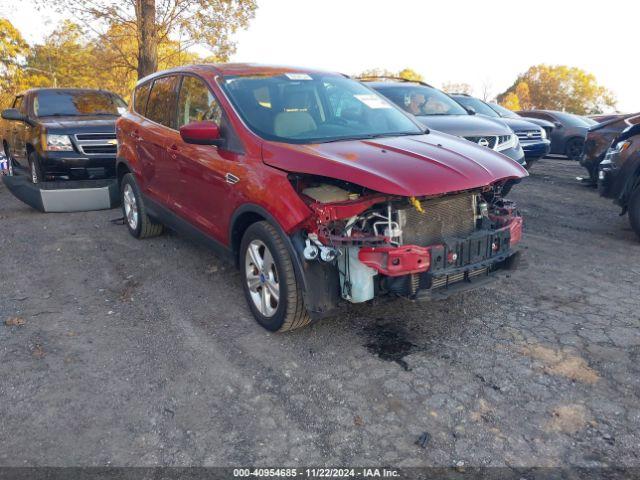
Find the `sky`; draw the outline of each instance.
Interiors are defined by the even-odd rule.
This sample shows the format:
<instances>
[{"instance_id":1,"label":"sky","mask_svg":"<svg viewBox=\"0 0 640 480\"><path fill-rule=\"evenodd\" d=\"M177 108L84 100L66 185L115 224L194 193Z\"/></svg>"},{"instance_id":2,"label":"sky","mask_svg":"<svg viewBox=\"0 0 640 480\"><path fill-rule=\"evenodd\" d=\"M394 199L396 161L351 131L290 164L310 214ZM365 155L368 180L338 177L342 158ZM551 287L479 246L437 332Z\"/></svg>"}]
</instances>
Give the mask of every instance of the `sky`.
<instances>
[{"instance_id":1,"label":"sky","mask_svg":"<svg viewBox=\"0 0 640 480\"><path fill-rule=\"evenodd\" d=\"M490 85L493 96L510 87L517 75L532 65L543 63L576 66L594 74L599 83L613 91L618 100L618 110L625 112L640 111L640 63L635 55L640 7L639 0L536 0L532 1L502 0L384 0L258 0L258 11L248 30L236 34L237 50L231 61L268 63L309 67L355 74L367 69L380 68L396 71L408 67L423 75L426 81L436 86L449 82L463 82L472 85L475 95L481 95L484 85ZM62 17L44 8L37 14L32 0L0 0L0 15L7 17L23 34L28 41L40 41Z\"/></svg>"}]
</instances>

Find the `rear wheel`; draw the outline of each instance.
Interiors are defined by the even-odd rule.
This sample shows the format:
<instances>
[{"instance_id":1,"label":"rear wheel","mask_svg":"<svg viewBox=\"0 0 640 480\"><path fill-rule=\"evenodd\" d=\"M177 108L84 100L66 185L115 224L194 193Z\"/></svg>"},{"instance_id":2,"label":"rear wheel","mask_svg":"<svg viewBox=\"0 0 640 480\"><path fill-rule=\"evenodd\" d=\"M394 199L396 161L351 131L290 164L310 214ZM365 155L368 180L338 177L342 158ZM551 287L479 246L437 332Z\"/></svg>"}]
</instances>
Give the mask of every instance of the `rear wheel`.
<instances>
[{"instance_id":1,"label":"rear wheel","mask_svg":"<svg viewBox=\"0 0 640 480\"><path fill-rule=\"evenodd\" d=\"M291 257L283 239L275 227L264 220L251 225L244 234L240 249L240 258L241 272L246 299L255 318L263 327L271 331L283 332L305 326L311 321L304 304L301 288L297 281Z\"/></svg>"},{"instance_id":2,"label":"rear wheel","mask_svg":"<svg viewBox=\"0 0 640 480\"><path fill-rule=\"evenodd\" d=\"M147 211L138 186L132 174L128 173L123 178L121 184L121 201L125 223L131 235L139 239L147 238L159 235L163 232L163 225L154 221L147 215Z\"/></svg>"},{"instance_id":3,"label":"rear wheel","mask_svg":"<svg viewBox=\"0 0 640 480\"><path fill-rule=\"evenodd\" d=\"M633 229L640 239L640 186L638 186L632 194L628 206L628 214L630 223Z\"/></svg>"},{"instance_id":4,"label":"rear wheel","mask_svg":"<svg viewBox=\"0 0 640 480\"><path fill-rule=\"evenodd\" d=\"M28 159L30 171L30 176L32 184L39 184L42 180L42 175L40 166L38 158L36 152L30 152Z\"/></svg>"},{"instance_id":5,"label":"rear wheel","mask_svg":"<svg viewBox=\"0 0 640 480\"><path fill-rule=\"evenodd\" d=\"M582 154L584 146L584 140L581 138L573 138L568 141L565 148L565 153L568 158L572 160L578 160Z\"/></svg>"}]
</instances>

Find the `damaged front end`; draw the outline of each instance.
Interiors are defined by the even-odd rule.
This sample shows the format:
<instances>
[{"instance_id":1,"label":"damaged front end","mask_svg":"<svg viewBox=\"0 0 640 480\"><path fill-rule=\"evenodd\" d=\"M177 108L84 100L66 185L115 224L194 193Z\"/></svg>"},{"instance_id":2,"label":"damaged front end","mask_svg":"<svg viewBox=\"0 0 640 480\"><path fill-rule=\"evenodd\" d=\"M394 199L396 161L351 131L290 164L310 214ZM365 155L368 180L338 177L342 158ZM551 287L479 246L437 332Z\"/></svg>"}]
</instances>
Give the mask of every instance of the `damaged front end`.
<instances>
[{"instance_id":1,"label":"damaged front end","mask_svg":"<svg viewBox=\"0 0 640 480\"><path fill-rule=\"evenodd\" d=\"M310 175L289 175L291 183L313 213L292 238L304 261L307 280L307 305L311 313L321 314L330 311L342 300L357 303L368 301L377 296L391 294L413 299L443 298L455 292L471 289L488 283L499 271L514 269L518 254L515 248L522 236L522 219L513 202L502 198L503 181L473 190L420 198L381 194L347 182Z\"/></svg>"}]
</instances>

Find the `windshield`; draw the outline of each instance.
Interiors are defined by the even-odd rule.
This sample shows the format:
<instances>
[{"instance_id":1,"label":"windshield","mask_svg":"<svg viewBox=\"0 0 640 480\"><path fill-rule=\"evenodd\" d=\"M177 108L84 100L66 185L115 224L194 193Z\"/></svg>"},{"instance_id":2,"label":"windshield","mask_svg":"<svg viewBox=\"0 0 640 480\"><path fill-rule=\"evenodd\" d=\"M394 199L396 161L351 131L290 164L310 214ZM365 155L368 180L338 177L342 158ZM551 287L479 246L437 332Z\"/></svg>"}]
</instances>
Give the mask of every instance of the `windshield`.
<instances>
[{"instance_id":1,"label":"windshield","mask_svg":"<svg viewBox=\"0 0 640 480\"><path fill-rule=\"evenodd\" d=\"M76 116L107 115L118 116L126 111L126 103L120 98L114 94L108 92L96 91L72 91L44 90L37 93L33 106L35 116L39 117L54 116Z\"/></svg>"},{"instance_id":2,"label":"windshield","mask_svg":"<svg viewBox=\"0 0 640 480\"><path fill-rule=\"evenodd\" d=\"M501 117L510 118L515 118L513 119L521 118L521 116L514 112L498 104L494 103L489 103L490 107L498 113Z\"/></svg>"},{"instance_id":3,"label":"windshield","mask_svg":"<svg viewBox=\"0 0 640 480\"><path fill-rule=\"evenodd\" d=\"M566 126L577 127L587 127L592 125L597 122L592 123L585 118L580 116L568 113L562 112L553 112L553 115L562 123Z\"/></svg>"},{"instance_id":4,"label":"windshield","mask_svg":"<svg viewBox=\"0 0 640 480\"><path fill-rule=\"evenodd\" d=\"M472 107L476 112L476 113L491 117L498 118L500 117L496 111L495 111L486 104L477 98L464 96L454 96L454 99L464 106L467 107Z\"/></svg>"},{"instance_id":5,"label":"windshield","mask_svg":"<svg viewBox=\"0 0 640 480\"><path fill-rule=\"evenodd\" d=\"M434 88L420 85L400 85L391 87L386 86L378 88L378 91L394 102L394 103L410 113L417 116L440 115L468 115L468 112L458 103L450 97L442 92Z\"/></svg>"},{"instance_id":6,"label":"windshield","mask_svg":"<svg viewBox=\"0 0 640 480\"><path fill-rule=\"evenodd\" d=\"M285 73L271 76L244 76L226 77L223 86L240 115L252 130L265 139L290 143L319 143L342 140L371 138L383 136L420 135L424 130L384 98L356 81L335 75L298 73Z\"/></svg>"}]
</instances>

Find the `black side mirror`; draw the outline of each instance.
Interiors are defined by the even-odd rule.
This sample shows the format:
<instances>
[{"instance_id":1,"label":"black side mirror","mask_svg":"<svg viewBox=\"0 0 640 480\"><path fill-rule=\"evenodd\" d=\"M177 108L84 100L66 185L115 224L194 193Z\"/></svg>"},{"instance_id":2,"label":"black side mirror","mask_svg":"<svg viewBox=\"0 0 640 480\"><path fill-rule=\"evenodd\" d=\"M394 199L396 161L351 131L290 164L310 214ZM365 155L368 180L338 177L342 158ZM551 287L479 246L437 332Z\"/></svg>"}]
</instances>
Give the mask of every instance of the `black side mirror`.
<instances>
[{"instance_id":1,"label":"black side mirror","mask_svg":"<svg viewBox=\"0 0 640 480\"><path fill-rule=\"evenodd\" d=\"M561 123L556 121L557 122L554 122L555 127L557 128L561 128L564 126Z\"/></svg>"},{"instance_id":2,"label":"black side mirror","mask_svg":"<svg viewBox=\"0 0 640 480\"><path fill-rule=\"evenodd\" d=\"M471 115L476 115L477 113L474 107L468 106L464 108L466 109L466 111Z\"/></svg>"},{"instance_id":3,"label":"black side mirror","mask_svg":"<svg viewBox=\"0 0 640 480\"><path fill-rule=\"evenodd\" d=\"M1 115L3 119L13 121L25 121L26 117L16 109L12 108L8 109L6 109L2 111Z\"/></svg>"}]
</instances>

